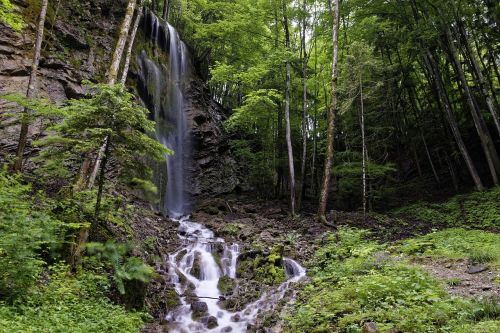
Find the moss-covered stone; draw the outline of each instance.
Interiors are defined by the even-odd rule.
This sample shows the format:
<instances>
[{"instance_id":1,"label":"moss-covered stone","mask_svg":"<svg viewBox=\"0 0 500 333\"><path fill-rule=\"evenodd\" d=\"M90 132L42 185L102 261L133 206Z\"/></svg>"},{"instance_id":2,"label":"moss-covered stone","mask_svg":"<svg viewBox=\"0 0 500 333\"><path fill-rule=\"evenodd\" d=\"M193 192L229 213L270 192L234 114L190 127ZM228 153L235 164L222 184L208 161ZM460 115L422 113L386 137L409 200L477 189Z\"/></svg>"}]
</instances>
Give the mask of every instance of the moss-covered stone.
<instances>
[{"instance_id":1,"label":"moss-covered stone","mask_svg":"<svg viewBox=\"0 0 500 333\"><path fill-rule=\"evenodd\" d=\"M221 293L221 294L226 295L232 293L232 292L236 285L235 280L231 278L228 276L224 276L220 278L218 282L218 288Z\"/></svg>"},{"instance_id":2,"label":"moss-covered stone","mask_svg":"<svg viewBox=\"0 0 500 333\"><path fill-rule=\"evenodd\" d=\"M276 285L284 282L286 278L285 271L283 267L283 258L282 254L283 250L283 246L275 246L267 253L263 251L255 251L250 255L243 255L241 260L238 260L237 269L237 276L256 280L256 281L270 285Z\"/></svg>"},{"instance_id":3,"label":"moss-covered stone","mask_svg":"<svg viewBox=\"0 0 500 333\"><path fill-rule=\"evenodd\" d=\"M201 257L200 253L196 252L193 260L193 264L191 269L190 274L198 279L202 278L201 277Z\"/></svg>"}]
</instances>

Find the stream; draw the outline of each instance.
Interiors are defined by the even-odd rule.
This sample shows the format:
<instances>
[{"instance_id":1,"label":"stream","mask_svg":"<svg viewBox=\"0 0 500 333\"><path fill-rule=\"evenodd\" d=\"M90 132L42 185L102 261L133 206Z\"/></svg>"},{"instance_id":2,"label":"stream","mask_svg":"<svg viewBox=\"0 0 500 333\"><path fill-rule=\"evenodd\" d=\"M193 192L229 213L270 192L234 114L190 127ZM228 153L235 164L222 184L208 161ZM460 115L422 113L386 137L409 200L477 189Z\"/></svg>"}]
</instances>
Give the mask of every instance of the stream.
<instances>
[{"instance_id":1,"label":"stream","mask_svg":"<svg viewBox=\"0 0 500 333\"><path fill-rule=\"evenodd\" d=\"M230 312L223 309L217 304L222 296L217 286L220 278L226 275L231 278L236 278L236 268L239 251L239 245L225 243L223 239L215 237L213 232L200 224L190 221L188 217L184 217L179 220L178 236L183 240L185 246L178 251L168 256L169 266L169 274L178 294L181 295L181 306L170 312L166 318L169 322L169 332L176 333L203 332L231 332L238 333L247 331L247 327L254 324L256 318L260 313L272 311L283 297L292 283L299 281L306 275L305 269L292 259L284 258L283 262L287 280L272 291L264 292L258 300L247 305L241 312ZM194 287L193 293L201 300L198 302L189 303L185 294L190 282ZM224 250L219 265L213 254L215 243L223 243ZM193 307L206 309L206 313L197 321L193 319ZM199 256L200 271L196 278L192 273L194 260L197 255Z\"/></svg>"}]
</instances>

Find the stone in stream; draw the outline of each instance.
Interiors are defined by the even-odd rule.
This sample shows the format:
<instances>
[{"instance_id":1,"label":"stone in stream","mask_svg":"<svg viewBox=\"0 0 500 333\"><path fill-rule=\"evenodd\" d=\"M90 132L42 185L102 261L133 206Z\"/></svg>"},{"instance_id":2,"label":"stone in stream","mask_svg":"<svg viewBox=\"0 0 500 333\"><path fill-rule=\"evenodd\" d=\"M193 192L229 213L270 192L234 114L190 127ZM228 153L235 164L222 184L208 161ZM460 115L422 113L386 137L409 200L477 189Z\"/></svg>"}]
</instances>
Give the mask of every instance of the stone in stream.
<instances>
[{"instance_id":1,"label":"stone in stream","mask_svg":"<svg viewBox=\"0 0 500 333\"><path fill-rule=\"evenodd\" d=\"M216 317L214 316L210 316L202 318L202 322L208 329L212 329L218 326L218 321Z\"/></svg>"},{"instance_id":2,"label":"stone in stream","mask_svg":"<svg viewBox=\"0 0 500 333\"><path fill-rule=\"evenodd\" d=\"M201 277L201 254L198 252L196 252L195 255L192 267L190 273L190 274L198 279L202 278Z\"/></svg>"},{"instance_id":3,"label":"stone in stream","mask_svg":"<svg viewBox=\"0 0 500 333\"><path fill-rule=\"evenodd\" d=\"M206 302L196 301L198 302L193 302L191 305L192 315L193 319L197 319L200 318L206 314L207 314L208 310L208 307Z\"/></svg>"}]
</instances>

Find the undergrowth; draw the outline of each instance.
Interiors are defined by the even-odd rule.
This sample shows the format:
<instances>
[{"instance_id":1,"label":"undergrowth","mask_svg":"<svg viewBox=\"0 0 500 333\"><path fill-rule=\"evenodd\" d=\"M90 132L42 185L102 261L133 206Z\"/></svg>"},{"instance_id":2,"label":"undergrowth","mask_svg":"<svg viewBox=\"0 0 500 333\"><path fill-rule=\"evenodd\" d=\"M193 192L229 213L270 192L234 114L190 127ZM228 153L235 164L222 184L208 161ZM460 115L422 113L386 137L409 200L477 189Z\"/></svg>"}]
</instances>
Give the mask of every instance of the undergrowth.
<instances>
[{"instance_id":1,"label":"undergrowth","mask_svg":"<svg viewBox=\"0 0 500 333\"><path fill-rule=\"evenodd\" d=\"M500 187L496 187L488 191L482 192L475 192L468 194L456 196L445 202L441 203L431 203L423 202L403 207L393 212L397 217L402 217L410 220L415 219L439 227L459 227L488 229L500 231Z\"/></svg>"},{"instance_id":2,"label":"undergrowth","mask_svg":"<svg viewBox=\"0 0 500 333\"><path fill-rule=\"evenodd\" d=\"M445 292L442 284L417 267L410 264L401 257L390 256L385 246L366 240L366 232L352 229L341 228L336 236L331 235L328 242L315 255L311 272L312 280L299 294L295 308L287 319L288 324L285 331L297 333L342 332L348 333L361 332L363 324L368 321L375 322L380 332L497 332L500 327L500 305L493 300L473 301L451 297Z\"/></svg>"},{"instance_id":3,"label":"undergrowth","mask_svg":"<svg viewBox=\"0 0 500 333\"><path fill-rule=\"evenodd\" d=\"M56 332L66 332L70 331L75 333L100 332L139 332L147 315L140 312L128 312L121 306L112 304L105 295L110 286L109 280L105 276L85 271L73 277L68 272L68 267L59 264L52 267L48 276L49 282L41 284L32 289L29 293L12 305L0 304L0 332L11 333L31 332L35 333Z\"/></svg>"},{"instance_id":4,"label":"undergrowth","mask_svg":"<svg viewBox=\"0 0 500 333\"><path fill-rule=\"evenodd\" d=\"M478 230L466 230L462 228L453 228L435 232L422 236L402 241L394 247L395 250L408 255L440 257L452 259L468 259L473 263L490 263L494 266L500 268L500 234Z\"/></svg>"},{"instance_id":5,"label":"undergrowth","mask_svg":"<svg viewBox=\"0 0 500 333\"><path fill-rule=\"evenodd\" d=\"M144 313L127 311L123 305L112 304L109 296L131 292L125 288L124 283L130 281L139 281L145 283L153 276L153 269L145 264L140 258L131 255L132 250L125 245L109 242L104 244L92 243L87 254L82 259L82 264L71 268L65 264L59 263L68 257L68 250L73 243L75 233L86 223L84 212L69 200L57 201L47 197L42 191L34 191L32 185L23 183L19 175L10 176L0 168L0 333L31 332L138 332L142 326L145 318Z\"/></svg>"}]
</instances>

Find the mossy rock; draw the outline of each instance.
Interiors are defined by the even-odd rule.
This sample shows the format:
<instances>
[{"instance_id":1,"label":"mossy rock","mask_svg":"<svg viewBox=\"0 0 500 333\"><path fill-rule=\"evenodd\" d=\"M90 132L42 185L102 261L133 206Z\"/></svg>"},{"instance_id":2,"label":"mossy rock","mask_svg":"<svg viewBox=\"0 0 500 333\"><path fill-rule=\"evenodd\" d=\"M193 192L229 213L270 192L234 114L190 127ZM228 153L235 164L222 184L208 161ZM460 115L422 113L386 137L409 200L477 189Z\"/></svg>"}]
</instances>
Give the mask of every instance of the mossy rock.
<instances>
[{"instance_id":1,"label":"mossy rock","mask_svg":"<svg viewBox=\"0 0 500 333\"><path fill-rule=\"evenodd\" d=\"M179 260L183 260L181 259L186 255L187 251L188 250L184 249L182 250L177 254L175 259L177 263L181 261Z\"/></svg>"},{"instance_id":2,"label":"mossy rock","mask_svg":"<svg viewBox=\"0 0 500 333\"><path fill-rule=\"evenodd\" d=\"M234 279L233 279L228 276L223 276L219 279L217 287L221 293L221 294L226 295L232 293L234 288L236 287L236 283Z\"/></svg>"},{"instance_id":3,"label":"mossy rock","mask_svg":"<svg viewBox=\"0 0 500 333\"><path fill-rule=\"evenodd\" d=\"M283 250L283 246L275 246L269 251L251 251L243 254L238 258L237 269L237 277L244 277L269 285L277 285L282 283L287 279L283 265L283 258L282 254Z\"/></svg>"},{"instance_id":4,"label":"mossy rock","mask_svg":"<svg viewBox=\"0 0 500 333\"><path fill-rule=\"evenodd\" d=\"M228 223L224 225L224 226L220 231L221 235L237 236L242 229L242 225L237 223Z\"/></svg>"},{"instance_id":5,"label":"mossy rock","mask_svg":"<svg viewBox=\"0 0 500 333\"><path fill-rule=\"evenodd\" d=\"M196 251L193 261L193 265L191 269L190 274L198 279L202 278L201 277L201 254L197 252Z\"/></svg>"}]
</instances>

